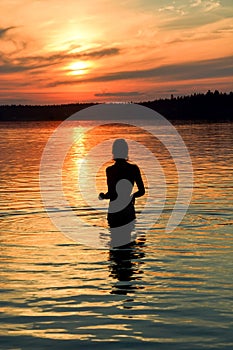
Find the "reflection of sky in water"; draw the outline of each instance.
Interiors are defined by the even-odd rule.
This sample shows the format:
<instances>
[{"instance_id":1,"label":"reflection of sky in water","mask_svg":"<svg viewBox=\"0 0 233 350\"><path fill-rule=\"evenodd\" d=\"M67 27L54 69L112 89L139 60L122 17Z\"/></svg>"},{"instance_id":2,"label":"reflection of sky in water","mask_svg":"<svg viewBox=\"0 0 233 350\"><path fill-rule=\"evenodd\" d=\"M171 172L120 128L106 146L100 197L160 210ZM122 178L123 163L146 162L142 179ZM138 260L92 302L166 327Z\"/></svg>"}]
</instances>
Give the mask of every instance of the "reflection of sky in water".
<instances>
[{"instance_id":1,"label":"reflection of sky in water","mask_svg":"<svg viewBox=\"0 0 233 350\"><path fill-rule=\"evenodd\" d=\"M164 233L164 227L170 215L177 191L176 169L166 150L158 143L156 154L166 176L167 188L167 198L163 213L153 228L145 234L141 231L136 244L123 251L96 250L69 240L54 227L42 205L38 182L39 163L46 140L52 131L54 123L32 124L4 124L0 130L1 196L1 309L3 313L0 330L2 338L1 347L6 349L17 347L38 349L48 347L62 349L66 338L70 349L77 349L77 343L92 348L113 341L120 350L123 344L153 347L161 343L165 347L192 349L205 348L206 344L211 348L227 348L231 338L232 249L232 124L177 126L189 149L194 167L195 183L192 201L187 214L178 228L172 233ZM111 135L110 128L102 128L97 136L87 135L74 145L66 157L63 169L64 192L75 212L87 219L105 226L105 216L89 210L77 191L77 169L80 158L92 147ZM97 194L105 185L105 164L98 170L97 183ZM135 133L133 137L144 142L146 136ZM144 206L145 197L137 201L138 210ZM99 239L105 240L104 233L100 230ZM65 218L66 211L57 213Z\"/></svg>"}]
</instances>

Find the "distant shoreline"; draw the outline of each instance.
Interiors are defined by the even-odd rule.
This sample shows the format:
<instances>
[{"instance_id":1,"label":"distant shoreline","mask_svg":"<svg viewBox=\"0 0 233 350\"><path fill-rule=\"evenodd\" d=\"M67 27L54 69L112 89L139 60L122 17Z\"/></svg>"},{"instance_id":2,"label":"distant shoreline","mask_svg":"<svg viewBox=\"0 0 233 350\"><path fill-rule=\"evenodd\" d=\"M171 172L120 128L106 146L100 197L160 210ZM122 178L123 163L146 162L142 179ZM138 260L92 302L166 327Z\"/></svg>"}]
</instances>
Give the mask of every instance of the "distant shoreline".
<instances>
[{"instance_id":1,"label":"distant shoreline","mask_svg":"<svg viewBox=\"0 0 233 350\"><path fill-rule=\"evenodd\" d=\"M194 122L233 122L233 92L223 93L217 91L213 92L209 91L205 94L196 94L174 97L173 95L169 98L136 103L157 111L159 113L172 122ZM27 122L32 121L60 121L64 120L76 112L94 105L98 103L71 103L73 104L49 105L0 105L0 122L12 122L23 121Z\"/></svg>"}]
</instances>

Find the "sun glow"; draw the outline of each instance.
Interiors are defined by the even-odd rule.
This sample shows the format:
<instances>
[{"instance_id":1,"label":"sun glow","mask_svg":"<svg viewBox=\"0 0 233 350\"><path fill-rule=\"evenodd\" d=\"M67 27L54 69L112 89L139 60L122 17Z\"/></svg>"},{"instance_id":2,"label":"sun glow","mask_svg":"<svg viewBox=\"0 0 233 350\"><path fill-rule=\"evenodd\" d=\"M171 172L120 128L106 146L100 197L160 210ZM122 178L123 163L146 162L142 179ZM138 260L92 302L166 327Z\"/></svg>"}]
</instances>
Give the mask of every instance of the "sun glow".
<instances>
[{"instance_id":1,"label":"sun glow","mask_svg":"<svg viewBox=\"0 0 233 350\"><path fill-rule=\"evenodd\" d=\"M90 65L88 62L81 61L77 61L72 63L68 66L68 74L71 75L81 75L85 74L89 71Z\"/></svg>"}]
</instances>

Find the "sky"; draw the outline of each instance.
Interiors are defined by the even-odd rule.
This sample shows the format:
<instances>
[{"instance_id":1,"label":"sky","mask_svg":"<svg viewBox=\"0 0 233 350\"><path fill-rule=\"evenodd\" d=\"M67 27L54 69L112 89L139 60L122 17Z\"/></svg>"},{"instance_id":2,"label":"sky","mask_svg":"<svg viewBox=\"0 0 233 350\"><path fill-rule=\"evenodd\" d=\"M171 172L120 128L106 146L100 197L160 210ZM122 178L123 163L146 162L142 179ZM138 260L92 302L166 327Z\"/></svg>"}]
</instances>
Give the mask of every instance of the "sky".
<instances>
[{"instance_id":1,"label":"sky","mask_svg":"<svg viewBox=\"0 0 233 350\"><path fill-rule=\"evenodd\" d=\"M163 97L178 96L194 93L204 93L210 89L228 92L233 90L233 0L182 0L176 1L144 0L0 0L0 104L55 104L80 102L131 101L135 102L152 100Z\"/></svg>"}]
</instances>

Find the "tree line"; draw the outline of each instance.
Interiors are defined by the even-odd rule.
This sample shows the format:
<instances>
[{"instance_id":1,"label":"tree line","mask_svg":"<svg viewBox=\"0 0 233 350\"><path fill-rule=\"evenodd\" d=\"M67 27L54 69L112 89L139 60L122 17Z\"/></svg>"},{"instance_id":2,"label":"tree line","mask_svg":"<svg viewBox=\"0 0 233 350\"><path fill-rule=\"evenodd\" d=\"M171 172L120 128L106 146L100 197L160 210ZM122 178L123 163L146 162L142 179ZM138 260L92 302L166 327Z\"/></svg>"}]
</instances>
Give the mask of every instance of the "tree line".
<instances>
[{"instance_id":1,"label":"tree line","mask_svg":"<svg viewBox=\"0 0 233 350\"><path fill-rule=\"evenodd\" d=\"M138 104L151 108L161 114L169 120L174 121L201 121L216 122L233 121L233 92L223 93L216 90L213 92L208 89L207 93L196 93L185 96L177 96L171 95L170 98L164 98L156 99L152 101L140 102ZM63 120L84 108L94 105L96 103L71 103L73 104L50 105L0 105L0 121L32 121L55 120Z\"/></svg>"},{"instance_id":2,"label":"tree line","mask_svg":"<svg viewBox=\"0 0 233 350\"><path fill-rule=\"evenodd\" d=\"M233 92L226 93L222 93L216 90L212 93L209 89L206 94L200 93L195 93L191 95L186 96L182 96L174 97L172 94L170 99L160 99L152 101L144 102L141 104L155 110L164 116L169 120L191 120L219 122L226 121L233 121Z\"/></svg>"}]
</instances>

